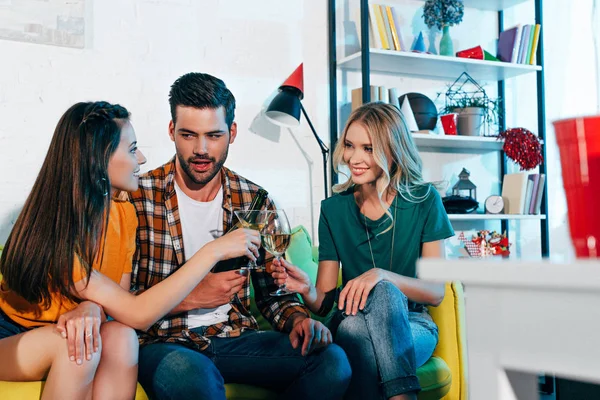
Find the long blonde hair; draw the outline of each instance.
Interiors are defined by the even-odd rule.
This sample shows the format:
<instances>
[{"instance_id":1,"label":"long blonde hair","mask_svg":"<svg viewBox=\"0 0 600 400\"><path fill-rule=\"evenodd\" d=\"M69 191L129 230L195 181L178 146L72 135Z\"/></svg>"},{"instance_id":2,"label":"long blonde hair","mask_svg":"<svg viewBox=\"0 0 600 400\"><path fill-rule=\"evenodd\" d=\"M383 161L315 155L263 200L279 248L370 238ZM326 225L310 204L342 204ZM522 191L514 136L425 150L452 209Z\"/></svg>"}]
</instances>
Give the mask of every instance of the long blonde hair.
<instances>
[{"instance_id":1,"label":"long blonde hair","mask_svg":"<svg viewBox=\"0 0 600 400\"><path fill-rule=\"evenodd\" d=\"M384 202L384 197L390 189L395 190L404 200L415 203L421 202L427 198L432 185L422 179L422 161L404 118L399 109L394 106L381 102L372 102L361 106L351 113L342 135L336 146L333 155L334 168L336 173L341 173L349 178L344 182L333 186L334 193L344 192L354 186L351 177L340 171L339 166L348 164L343 159L346 137L349 127L355 123L361 124L369 134L372 144L374 161L381 168L383 172L376 182L376 190L382 207L393 221L392 215ZM391 168L388 168L388 153L391 157ZM424 195L422 189L426 189Z\"/></svg>"}]
</instances>

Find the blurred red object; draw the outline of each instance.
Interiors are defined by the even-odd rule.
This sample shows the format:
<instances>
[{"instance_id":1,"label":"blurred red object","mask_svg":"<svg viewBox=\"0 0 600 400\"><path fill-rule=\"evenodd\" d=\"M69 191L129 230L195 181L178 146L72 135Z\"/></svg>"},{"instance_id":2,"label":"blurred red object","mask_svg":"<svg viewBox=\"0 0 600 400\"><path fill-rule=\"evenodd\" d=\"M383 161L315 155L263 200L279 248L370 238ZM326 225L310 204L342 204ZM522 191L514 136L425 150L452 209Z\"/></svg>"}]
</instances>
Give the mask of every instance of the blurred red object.
<instances>
[{"instance_id":1,"label":"blurred red object","mask_svg":"<svg viewBox=\"0 0 600 400\"><path fill-rule=\"evenodd\" d=\"M600 209L598 205L600 201L600 116L591 116L555 121L554 124L556 139L559 147L563 181L568 207L568 217L571 236L577 257L588 258L598 258L600 247Z\"/></svg>"},{"instance_id":2,"label":"blurred red object","mask_svg":"<svg viewBox=\"0 0 600 400\"><path fill-rule=\"evenodd\" d=\"M484 52L481 46L477 46L475 47L457 52L456 55L457 57L483 60L484 58Z\"/></svg>"}]
</instances>

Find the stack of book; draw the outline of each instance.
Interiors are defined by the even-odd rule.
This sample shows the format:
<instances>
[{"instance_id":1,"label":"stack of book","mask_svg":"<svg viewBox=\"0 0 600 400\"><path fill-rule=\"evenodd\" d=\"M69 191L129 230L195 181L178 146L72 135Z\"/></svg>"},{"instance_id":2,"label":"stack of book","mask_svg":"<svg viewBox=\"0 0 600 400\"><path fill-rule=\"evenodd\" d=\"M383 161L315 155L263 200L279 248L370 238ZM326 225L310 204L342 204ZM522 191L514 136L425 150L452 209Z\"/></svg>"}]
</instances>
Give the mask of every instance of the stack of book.
<instances>
[{"instance_id":1,"label":"stack of book","mask_svg":"<svg viewBox=\"0 0 600 400\"><path fill-rule=\"evenodd\" d=\"M369 4L369 28L370 48L393 50L400 51L410 51L404 40L401 29L401 22L400 15L395 7L378 4ZM360 11L357 7L355 20L349 22L353 25L352 29L357 37L360 38ZM358 39L356 42L361 43Z\"/></svg>"},{"instance_id":2,"label":"stack of book","mask_svg":"<svg viewBox=\"0 0 600 400\"><path fill-rule=\"evenodd\" d=\"M398 88L389 88L382 86L371 85L370 90L370 98L371 102L377 101L381 101L395 106L400 109ZM363 104L362 97L362 88L357 88L352 90L351 94L352 104L352 111L359 107Z\"/></svg>"},{"instance_id":3,"label":"stack of book","mask_svg":"<svg viewBox=\"0 0 600 400\"><path fill-rule=\"evenodd\" d=\"M498 44L498 50L497 57L500 61L515 63L532 65L536 64L536 53L538 45L541 27L540 24L530 24L522 26L518 25L500 33Z\"/></svg>"},{"instance_id":4,"label":"stack of book","mask_svg":"<svg viewBox=\"0 0 600 400\"><path fill-rule=\"evenodd\" d=\"M545 174L521 172L521 173L508 174L504 175L502 191L502 196L505 204L504 211L505 214L521 214L538 215L540 211L545 182Z\"/></svg>"}]
</instances>

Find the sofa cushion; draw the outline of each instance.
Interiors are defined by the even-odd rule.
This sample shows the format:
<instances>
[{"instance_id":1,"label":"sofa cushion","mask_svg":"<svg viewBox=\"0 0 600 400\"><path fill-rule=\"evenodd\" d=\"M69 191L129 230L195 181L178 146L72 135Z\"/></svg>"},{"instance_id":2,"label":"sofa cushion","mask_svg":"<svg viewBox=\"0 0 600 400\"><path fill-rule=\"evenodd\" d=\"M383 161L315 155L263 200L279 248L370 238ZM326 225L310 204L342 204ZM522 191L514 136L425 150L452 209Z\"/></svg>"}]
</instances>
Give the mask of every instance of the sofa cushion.
<instances>
[{"instance_id":1,"label":"sofa cushion","mask_svg":"<svg viewBox=\"0 0 600 400\"><path fill-rule=\"evenodd\" d=\"M40 399L45 381L25 382L12 382L0 381L0 398L3 400L29 400ZM140 384L138 382L135 400L148 400L147 396Z\"/></svg>"},{"instance_id":2,"label":"sofa cushion","mask_svg":"<svg viewBox=\"0 0 600 400\"><path fill-rule=\"evenodd\" d=\"M312 283L316 282L318 268L318 264L313 257L313 245L310 236L304 227L300 225L294 228L292 232L290 244L286 252L286 260L300 268L308 274Z\"/></svg>"},{"instance_id":3,"label":"sofa cushion","mask_svg":"<svg viewBox=\"0 0 600 400\"><path fill-rule=\"evenodd\" d=\"M272 391L255 386L246 385L242 384L235 384L231 383L225 385L225 389L226 395L227 400L274 400L278 398L277 393Z\"/></svg>"}]
</instances>

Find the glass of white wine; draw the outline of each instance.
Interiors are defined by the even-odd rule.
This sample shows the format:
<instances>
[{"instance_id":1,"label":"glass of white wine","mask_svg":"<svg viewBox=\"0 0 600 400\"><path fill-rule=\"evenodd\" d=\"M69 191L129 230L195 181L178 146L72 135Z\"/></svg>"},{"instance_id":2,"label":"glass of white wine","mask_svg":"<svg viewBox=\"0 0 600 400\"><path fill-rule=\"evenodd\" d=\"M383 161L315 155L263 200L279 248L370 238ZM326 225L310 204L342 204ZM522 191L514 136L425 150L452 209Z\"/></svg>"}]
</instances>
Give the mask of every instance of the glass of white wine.
<instances>
[{"instance_id":1,"label":"glass of white wine","mask_svg":"<svg viewBox=\"0 0 600 400\"><path fill-rule=\"evenodd\" d=\"M291 230L287 216L284 210L273 210L269 215L267 219L266 224L261 231L261 239L263 248L275 257L275 259L279 260L289 246L291 238ZM271 296L281 296L293 293L288 291L284 283L275 291L270 293Z\"/></svg>"},{"instance_id":2,"label":"glass of white wine","mask_svg":"<svg viewBox=\"0 0 600 400\"><path fill-rule=\"evenodd\" d=\"M242 228L256 230L260 232L266 224L269 214L273 211L265 210L235 210L234 212L241 224ZM245 266L240 269L256 269L257 265L255 261L249 259L249 263Z\"/></svg>"}]
</instances>

